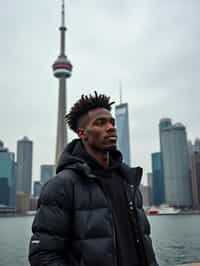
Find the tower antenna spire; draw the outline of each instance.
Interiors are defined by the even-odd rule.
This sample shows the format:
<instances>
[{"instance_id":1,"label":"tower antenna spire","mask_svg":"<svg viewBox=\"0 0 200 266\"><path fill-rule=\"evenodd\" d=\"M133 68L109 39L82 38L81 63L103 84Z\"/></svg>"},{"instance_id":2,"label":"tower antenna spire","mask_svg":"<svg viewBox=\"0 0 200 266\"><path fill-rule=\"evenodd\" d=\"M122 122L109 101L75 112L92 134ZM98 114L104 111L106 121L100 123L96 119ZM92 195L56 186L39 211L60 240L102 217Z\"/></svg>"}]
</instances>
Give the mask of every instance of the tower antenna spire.
<instances>
[{"instance_id":1,"label":"tower antenna spire","mask_svg":"<svg viewBox=\"0 0 200 266\"><path fill-rule=\"evenodd\" d=\"M122 104L122 83L120 79L119 83L119 87L120 99L120 104Z\"/></svg>"},{"instance_id":2,"label":"tower antenna spire","mask_svg":"<svg viewBox=\"0 0 200 266\"><path fill-rule=\"evenodd\" d=\"M64 119L65 113L66 115L67 105L66 99L67 91L67 82L66 80L71 77L73 67L66 54L65 53L65 33L67 29L66 30L65 21L65 1L63 0L61 2L61 24L59 28L60 32L60 53L56 60L54 61L53 68L53 72L55 77L58 78L59 82L59 86L58 107L58 114L57 127L56 148L56 155L55 162L57 163L61 153L63 150L67 142L67 128Z\"/></svg>"},{"instance_id":3,"label":"tower antenna spire","mask_svg":"<svg viewBox=\"0 0 200 266\"><path fill-rule=\"evenodd\" d=\"M61 14L61 27L64 27L65 29L65 0L62 0Z\"/></svg>"}]
</instances>

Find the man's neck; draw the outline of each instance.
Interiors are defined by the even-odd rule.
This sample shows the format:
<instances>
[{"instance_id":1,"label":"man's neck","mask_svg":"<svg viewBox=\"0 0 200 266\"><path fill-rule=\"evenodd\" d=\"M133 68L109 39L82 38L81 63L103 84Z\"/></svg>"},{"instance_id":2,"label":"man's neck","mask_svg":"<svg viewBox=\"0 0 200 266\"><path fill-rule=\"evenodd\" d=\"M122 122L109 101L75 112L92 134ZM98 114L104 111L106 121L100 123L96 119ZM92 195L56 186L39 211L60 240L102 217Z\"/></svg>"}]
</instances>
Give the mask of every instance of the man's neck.
<instances>
[{"instance_id":1,"label":"man's neck","mask_svg":"<svg viewBox=\"0 0 200 266\"><path fill-rule=\"evenodd\" d=\"M104 168L108 168L109 164L109 152L96 151L95 149L95 151L86 145L84 145L86 150L88 153L89 154Z\"/></svg>"}]
</instances>

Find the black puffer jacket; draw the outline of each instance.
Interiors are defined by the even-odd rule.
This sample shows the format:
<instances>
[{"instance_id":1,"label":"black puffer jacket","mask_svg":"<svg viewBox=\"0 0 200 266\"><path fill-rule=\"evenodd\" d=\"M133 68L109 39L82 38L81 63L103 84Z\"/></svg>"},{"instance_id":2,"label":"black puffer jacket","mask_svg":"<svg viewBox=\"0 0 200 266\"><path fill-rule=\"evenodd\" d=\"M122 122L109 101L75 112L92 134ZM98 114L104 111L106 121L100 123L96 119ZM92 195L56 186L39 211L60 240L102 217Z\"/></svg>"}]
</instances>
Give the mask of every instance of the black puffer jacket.
<instances>
[{"instance_id":1,"label":"black puffer jacket","mask_svg":"<svg viewBox=\"0 0 200 266\"><path fill-rule=\"evenodd\" d=\"M30 242L29 261L32 266L42 266L46 265L51 266L116 266L116 253L115 232L111 208L109 201L105 192L102 188L101 179L94 175L88 165L82 160L72 155L74 148L77 144L77 139L67 146L61 157L57 170L57 175L46 183L43 188L38 204L38 209L32 226L33 234ZM152 242L150 238L150 226L142 207L142 199L141 194L138 188L140 183L142 172L142 168L130 168L123 163L120 170L124 180L124 184L127 195L127 208L129 205L130 214L130 218L132 222L143 261L140 265L151 266L157 266L157 264L152 246Z\"/></svg>"}]
</instances>

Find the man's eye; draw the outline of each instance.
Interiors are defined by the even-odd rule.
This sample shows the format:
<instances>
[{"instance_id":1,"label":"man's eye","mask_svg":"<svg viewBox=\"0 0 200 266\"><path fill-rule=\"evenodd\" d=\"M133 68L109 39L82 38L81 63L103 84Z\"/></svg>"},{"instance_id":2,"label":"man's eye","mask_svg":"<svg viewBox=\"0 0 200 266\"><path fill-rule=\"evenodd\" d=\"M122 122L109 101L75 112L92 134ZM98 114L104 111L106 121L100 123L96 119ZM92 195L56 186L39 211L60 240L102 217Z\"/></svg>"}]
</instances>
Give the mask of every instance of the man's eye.
<instances>
[{"instance_id":1,"label":"man's eye","mask_svg":"<svg viewBox=\"0 0 200 266\"><path fill-rule=\"evenodd\" d=\"M99 125L103 125L105 121L102 119L100 119L96 121L96 124Z\"/></svg>"}]
</instances>

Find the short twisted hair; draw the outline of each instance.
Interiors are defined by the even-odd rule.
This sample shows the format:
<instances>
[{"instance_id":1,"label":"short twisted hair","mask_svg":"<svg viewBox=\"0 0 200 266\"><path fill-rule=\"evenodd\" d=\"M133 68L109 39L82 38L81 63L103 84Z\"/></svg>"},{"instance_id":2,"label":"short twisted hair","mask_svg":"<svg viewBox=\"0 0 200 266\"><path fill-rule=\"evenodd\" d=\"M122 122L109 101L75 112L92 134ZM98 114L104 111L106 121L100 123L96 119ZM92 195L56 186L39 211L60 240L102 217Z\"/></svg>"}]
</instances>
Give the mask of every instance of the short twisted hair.
<instances>
[{"instance_id":1,"label":"short twisted hair","mask_svg":"<svg viewBox=\"0 0 200 266\"><path fill-rule=\"evenodd\" d=\"M83 94L79 100L73 105L69 113L65 115L65 119L69 127L75 132L77 132L79 122L83 115L84 115L90 111L91 110L98 108L104 108L110 111L111 111L111 105L115 103L114 102L110 102L110 98L103 94L98 94L95 90L94 95L89 94L89 96Z\"/></svg>"}]
</instances>

